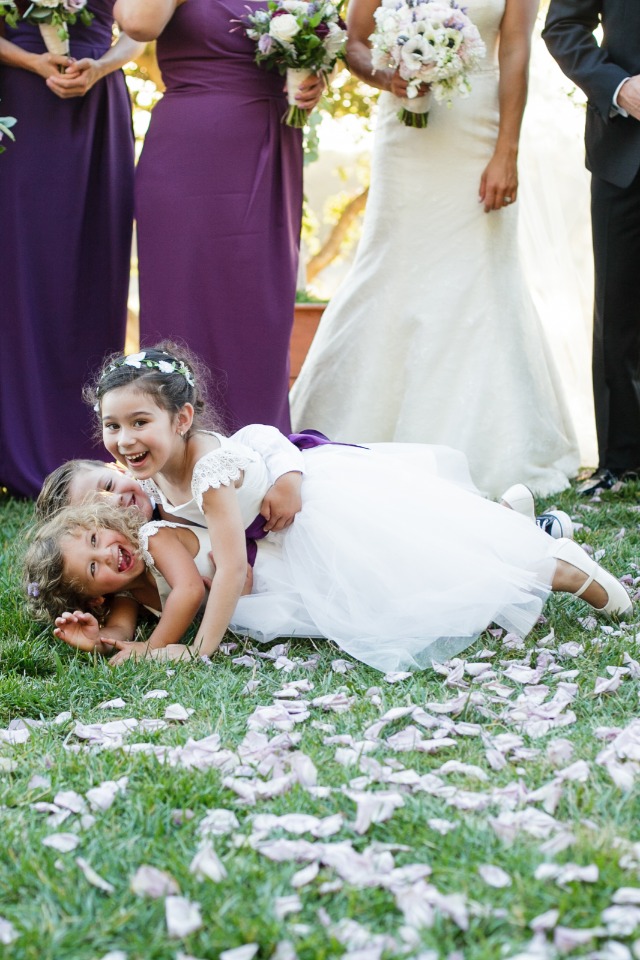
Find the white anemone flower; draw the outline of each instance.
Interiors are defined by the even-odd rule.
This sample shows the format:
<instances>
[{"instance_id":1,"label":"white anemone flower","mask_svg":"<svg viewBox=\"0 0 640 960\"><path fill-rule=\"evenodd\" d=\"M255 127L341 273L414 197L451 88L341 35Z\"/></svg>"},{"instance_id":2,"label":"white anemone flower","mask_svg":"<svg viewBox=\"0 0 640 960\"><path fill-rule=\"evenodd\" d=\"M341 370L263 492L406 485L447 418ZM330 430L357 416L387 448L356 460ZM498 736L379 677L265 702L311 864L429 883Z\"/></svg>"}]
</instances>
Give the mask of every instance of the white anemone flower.
<instances>
[{"instance_id":1,"label":"white anemone flower","mask_svg":"<svg viewBox=\"0 0 640 960\"><path fill-rule=\"evenodd\" d=\"M407 70L412 74L418 72L423 66L427 66L434 62L433 49L427 40L421 35L417 35L408 41L402 48L401 59Z\"/></svg>"}]
</instances>

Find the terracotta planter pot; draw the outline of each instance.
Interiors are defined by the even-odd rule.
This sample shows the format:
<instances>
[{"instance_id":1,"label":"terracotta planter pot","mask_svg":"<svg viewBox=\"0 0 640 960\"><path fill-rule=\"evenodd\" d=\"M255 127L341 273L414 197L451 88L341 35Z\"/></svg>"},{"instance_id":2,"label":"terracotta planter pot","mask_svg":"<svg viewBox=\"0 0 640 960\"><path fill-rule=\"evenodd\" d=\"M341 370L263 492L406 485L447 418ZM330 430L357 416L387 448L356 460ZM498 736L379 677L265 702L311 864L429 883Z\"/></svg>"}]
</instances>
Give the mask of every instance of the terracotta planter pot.
<instances>
[{"instance_id":1,"label":"terracotta planter pot","mask_svg":"<svg viewBox=\"0 0 640 960\"><path fill-rule=\"evenodd\" d=\"M294 321L290 343L290 386L294 383L300 371L326 306L326 303L301 303L295 305L294 314Z\"/></svg>"}]
</instances>

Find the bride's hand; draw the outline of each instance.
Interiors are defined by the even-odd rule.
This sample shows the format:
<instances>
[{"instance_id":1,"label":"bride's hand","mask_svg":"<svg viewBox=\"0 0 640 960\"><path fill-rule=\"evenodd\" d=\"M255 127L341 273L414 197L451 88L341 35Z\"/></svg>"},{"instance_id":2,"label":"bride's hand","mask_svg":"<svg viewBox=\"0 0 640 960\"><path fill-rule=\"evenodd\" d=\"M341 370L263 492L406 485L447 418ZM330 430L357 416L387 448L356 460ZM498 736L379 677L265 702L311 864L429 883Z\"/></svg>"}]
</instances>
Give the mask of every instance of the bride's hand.
<instances>
[{"instance_id":1,"label":"bride's hand","mask_svg":"<svg viewBox=\"0 0 640 960\"><path fill-rule=\"evenodd\" d=\"M479 201L483 203L485 212L501 210L515 202L517 198L518 185L517 166L515 155L499 154L495 153L483 173L480 182Z\"/></svg>"},{"instance_id":2,"label":"bride's hand","mask_svg":"<svg viewBox=\"0 0 640 960\"><path fill-rule=\"evenodd\" d=\"M397 70L390 74L387 89L395 96L401 98L407 98L408 81L401 77L399 71ZM420 84L417 90L417 96L423 96L429 91L429 84Z\"/></svg>"}]
</instances>

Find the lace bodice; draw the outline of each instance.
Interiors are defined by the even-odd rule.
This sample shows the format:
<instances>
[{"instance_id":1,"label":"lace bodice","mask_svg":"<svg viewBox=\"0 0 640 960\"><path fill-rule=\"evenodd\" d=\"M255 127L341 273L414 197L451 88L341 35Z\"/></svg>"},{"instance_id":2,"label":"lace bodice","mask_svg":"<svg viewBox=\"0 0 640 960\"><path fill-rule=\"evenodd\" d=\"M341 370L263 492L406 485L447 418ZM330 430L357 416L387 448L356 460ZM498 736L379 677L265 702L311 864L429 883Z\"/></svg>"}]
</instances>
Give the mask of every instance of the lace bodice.
<instances>
[{"instance_id":1,"label":"lace bodice","mask_svg":"<svg viewBox=\"0 0 640 960\"><path fill-rule=\"evenodd\" d=\"M236 488L242 516L245 528L251 524L259 512L261 502L270 484L267 468L261 456L250 448L218 434L214 434L220 443L220 447L207 453L195 464L191 483L192 499L178 506L170 503L159 486L151 479L142 481L142 486L146 493L162 506L163 512L187 520L192 523L202 525L206 523L203 512L203 498L206 491L242 481Z\"/></svg>"}]
</instances>

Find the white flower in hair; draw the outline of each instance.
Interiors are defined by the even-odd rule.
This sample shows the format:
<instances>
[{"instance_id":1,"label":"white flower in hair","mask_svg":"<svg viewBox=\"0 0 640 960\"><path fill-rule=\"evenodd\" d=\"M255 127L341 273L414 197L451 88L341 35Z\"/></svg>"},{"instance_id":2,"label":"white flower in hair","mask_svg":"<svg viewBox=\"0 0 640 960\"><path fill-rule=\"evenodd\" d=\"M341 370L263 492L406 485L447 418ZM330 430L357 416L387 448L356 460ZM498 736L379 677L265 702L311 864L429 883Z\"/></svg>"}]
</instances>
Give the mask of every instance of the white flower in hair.
<instances>
[{"instance_id":1,"label":"white flower in hair","mask_svg":"<svg viewBox=\"0 0 640 960\"><path fill-rule=\"evenodd\" d=\"M146 352L143 351L139 353L126 356L124 360L124 364L132 367L139 368L141 367L141 363L146 357Z\"/></svg>"},{"instance_id":2,"label":"white flower in hair","mask_svg":"<svg viewBox=\"0 0 640 960\"><path fill-rule=\"evenodd\" d=\"M158 361L158 368L161 372L166 373L174 373L175 369L174 363L162 360Z\"/></svg>"}]
</instances>

